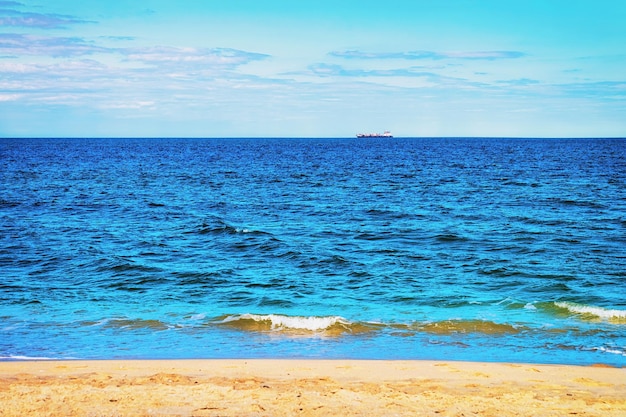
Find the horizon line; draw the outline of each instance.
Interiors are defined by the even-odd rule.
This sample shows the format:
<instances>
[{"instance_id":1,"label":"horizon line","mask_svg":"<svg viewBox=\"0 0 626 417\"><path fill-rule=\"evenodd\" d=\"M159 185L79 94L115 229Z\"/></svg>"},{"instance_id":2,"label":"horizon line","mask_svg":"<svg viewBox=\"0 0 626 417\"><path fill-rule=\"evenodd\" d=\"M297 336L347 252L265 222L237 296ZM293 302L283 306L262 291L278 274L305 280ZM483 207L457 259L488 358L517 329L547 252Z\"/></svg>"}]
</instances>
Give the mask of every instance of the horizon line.
<instances>
[{"instance_id":1,"label":"horizon line","mask_svg":"<svg viewBox=\"0 0 626 417\"><path fill-rule=\"evenodd\" d=\"M386 140L403 139L626 139L626 136L395 136L386 138L384 137L358 138L356 136L0 136L0 140L7 139L353 139L357 140L370 139L382 139Z\"/></svg>"}]
</instances>

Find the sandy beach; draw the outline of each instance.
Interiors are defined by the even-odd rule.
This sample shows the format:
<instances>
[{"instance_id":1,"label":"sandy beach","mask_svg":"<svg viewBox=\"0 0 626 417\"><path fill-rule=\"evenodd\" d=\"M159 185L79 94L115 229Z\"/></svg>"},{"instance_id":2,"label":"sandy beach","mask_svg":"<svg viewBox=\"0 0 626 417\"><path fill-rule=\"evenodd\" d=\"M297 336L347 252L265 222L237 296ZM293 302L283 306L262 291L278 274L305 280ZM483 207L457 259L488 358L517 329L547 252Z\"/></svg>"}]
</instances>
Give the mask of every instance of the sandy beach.
<instances>
[{"instance_id":1,"label":"sandy beach","mask_svg":"<svg viewBox=\"0 0 626 417\"><path fill-rule=\"evenodd\" d=\"M463 362L325 360L165 360L161 361L40 361L0 362L0 416L332 416L416 416L626 416L626 369L593 366L589 367Z\"/></svg>"}]
</instances>

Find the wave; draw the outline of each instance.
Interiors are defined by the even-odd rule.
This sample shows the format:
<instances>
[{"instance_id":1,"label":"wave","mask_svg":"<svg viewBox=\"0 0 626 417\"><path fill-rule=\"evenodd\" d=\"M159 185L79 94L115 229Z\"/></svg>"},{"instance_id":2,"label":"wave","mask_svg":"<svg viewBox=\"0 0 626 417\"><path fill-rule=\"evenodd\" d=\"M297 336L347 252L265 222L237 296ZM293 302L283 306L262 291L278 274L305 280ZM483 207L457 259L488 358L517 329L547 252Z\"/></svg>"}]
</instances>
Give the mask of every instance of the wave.
<instances>
[{"instance_id":1,"label":"wave","mask_svg":"<svg viewBox=\"0 0 626 417\"><path fill-rule=\"evenodd\" d=\"M40 357L20 355L9 355L7 356L0 356L0 361L47 361L60 360L60 359L64 360L77 359L72 357L68 358L44 357Z\"/></svg>"},{"instance_id":2,"label":"wave","mask_svg":"<svg viewBox=\"0 0 626 417\"><path fill-rule=\"evenodd\" d=\"M444 234L439 234L435 236L434 237L435 240L443 243L452 242L462 242L470 240L466 237L453 233L442 233Z\"/></svg>"},{"instance_id":3,"label":"wave","mask_svg":"<svg viewBox=\"0 0 626 417\"><path fill-rule=\"evenodd\" d=\"M17 201L13 201L7 200L0 198L0 208L11 208L19 206L21 203Z\"/></svg>"},{"instance_id":4,"label":"wave","mask_svg":"<svg viewBox=\"0 0 626 417\"><path fill-rule=\"evenodd\" d=\"M442 335L473 333L477 333L485 335L497 335L516 334L529 329L526 326L498 323L486 320L473 320L446 320L434 322L416 324L412 327L417 330L428 333Z\"/></svg>"},{"instance_id":5,"label":"wave","mask_svg":"<svg viewBox=\"0 0 626 417\"><path fill-rule=\"evenodd\" d=\"M554 304L557 308L580 316L581 318L606 320L612 323L621 324L626 324L626 310L613 309L609 309L602 307L588 305L564 301L566 302L554 302Z\"/></svg>"},{"instance_id":6,"label":"wave","mask_svg":"<svg viewBox=\"0 0 626 417\"><path fill-rule=\"evenodd\" d=\"M145 319L137 318L139 319L121 318L113 318L109 319L103 319L97 322L91 321L84 321L79 324L89 327L94 326L102 326L103 328L129 330L142 330L161 331L170 329L172 327L163 321L152 319Z\"/></svg>"},{"instance_id":7,"label":"wave","mask_svg":"<svg viewBox=\"0 0 626 417\"><path fill-rule=\"evenodd\" d=\"M244 227L237 227L230 224L220 217L214 216L208 216L196 230L185 232L188 233L197 233L201 235L240 234L263 235L267 235L271 236L271 233Z\"/></svg>"},{"instance_id":8,"label":"wave","mask_svg":"<svg viewBox=\"0 0 626 417\"><path fill-rule=\"evenodd\" d=\"M218 325L231 327L242 331L261 332L282 332L288 334L319 334L339 336L346 334L358 334L389 330L392 334L408 336L420 333L443 335L466 334L471 333L494 336L520 333L529 330L527 326L511 324L503 324L485 320L463 320L459 319L423 322L416 322L407 324L375 322L353 322L341 316L291 316L275 314L262 315L254 314L241 314L218 317L213 323Z\"/></svg>"},{"instance_id":9,"label":"wave","mask_svg":"<svg viewBox=\"0 0 626 417\"><path fill-rule=\"evenodd\" d=\"M593 350L598 351L604 353L612 354L622 356L626 356L626 349L623 349L615 347L596 347L590 350Z\"/></svg>"},{"instance_id":10,"label":"wave","mask_svg":"<svg viewBox=\"0 0 626 417\"><path fill-rule=\"evenodd\" d=\"M551 203L560 204L566 206L570 206L585 207L601 209L606 208L606 206L599 202L594 201L573 199L563 198L550 198L546 200Z\"/></svg>"},{"instance_id":11,"label":"wave","mask_svg":"<svg viewBox=\"0 0 626 417\"><path fill-rule=\"evenodd\" d=\"M217 319L214 323L246 331L269 332L274 331L301 334L307 333L312 334L321 333L331 335L339 335L345 333L359 333L374 330L374 326L361 323L354 323L340 316L291 316L276 314L263 315L246 313L246 314L223 316Z\"/></svg>"},{"instance_id":12,"label":"wave","mask_svg":"<svg viewBox=\"0 0 626 417\"><path fill-rule=\"evenodd\" d=\"M406 337L422 334L442 336L470 335L494 337L525 334L568 331L578 333L583 330L567 327L546 328L542 326L538 328L523 322L505 322L471 318L453 318L438 320L419 320L403 322L389 321L354 321L338 315L318 316L293 316L282 314L262 314L246 313L207 317L205 312L184 317L182 321L170 322L152 318L111 317L95 321L80 321L79 325L125 332L158 332L193 328L224 327L248 333L269 333L289 336L319 336L340 337L380 333ZM626 310L612 309L563 301L551 302L526 303L508 299L497 304L503 304L509 309L539 310L552 315L563 318L571 317L590 322L605 321L614 324L626 324Z\"/></svg>"}]
</instances>

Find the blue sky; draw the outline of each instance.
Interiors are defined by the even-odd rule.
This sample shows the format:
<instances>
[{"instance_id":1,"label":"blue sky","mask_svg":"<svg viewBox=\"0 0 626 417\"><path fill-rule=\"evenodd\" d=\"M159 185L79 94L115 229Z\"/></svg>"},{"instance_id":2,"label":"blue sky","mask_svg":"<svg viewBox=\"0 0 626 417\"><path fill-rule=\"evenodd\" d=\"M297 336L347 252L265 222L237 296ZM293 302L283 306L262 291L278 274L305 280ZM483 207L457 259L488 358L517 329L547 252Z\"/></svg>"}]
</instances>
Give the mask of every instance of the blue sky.
<instances>
[{"instance_id":1,"label":"blue sky","mask_svg":"<svg viewBox=\"0 0 626 417\"><path fill-rule=\"evenodd\" d=\"M418 0L402 1L336 0L332 1L240 0L81 0L0 0L0 136L149 136L238 137L243 136L348 137L360 132L392 131L396 136L485 136L574 137L626 136L626 0Z\"/></svg>"}]
</instances>

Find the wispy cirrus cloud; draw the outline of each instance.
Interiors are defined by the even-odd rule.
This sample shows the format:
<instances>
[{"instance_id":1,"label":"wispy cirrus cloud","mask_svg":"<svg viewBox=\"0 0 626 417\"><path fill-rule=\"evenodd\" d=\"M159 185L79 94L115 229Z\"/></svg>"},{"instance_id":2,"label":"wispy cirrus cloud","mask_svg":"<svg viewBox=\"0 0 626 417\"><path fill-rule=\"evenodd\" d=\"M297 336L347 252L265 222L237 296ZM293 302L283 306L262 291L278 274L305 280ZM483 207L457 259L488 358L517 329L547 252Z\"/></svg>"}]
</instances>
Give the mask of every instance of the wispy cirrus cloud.
<instances>
[{"instance_id":1,"label":"wispy cirrus cloud","mask_svg":"<svg viewBox=\"0 0 626 417\"><path fill-rule=\"evenodd\" d=\"M77 71L94 74L108 68L107 66L95 60L89 59L82 59L62 62L53 64L27 63L10 62L4 63L0 62L0 74L14 74L45 73L49 76L60 75L67 75L70 73Z\"/></svg>"},{"instance_id":2,"label":"wispy cirrus cloud","mask_svg":"<svg viewBox=\"0 0 626 417\"><path fill-rule=\"evenodd\" d=\"M97 61L88 59L58 62L50 64L40 63L0 62L0 92L14 95L18 94L20 99L37 101L48 100L52 97L59 97L61 93L67 97L71 96L75 98L90 91L97 91L109 88L116 84L115 79L126 80L131 73L127 71L123 73L120 69L108 67Z\"/></svg>"},{"instance_id":3,"label":"wispy cirrus cloud","mask_svg":"<svg viewBox=\"0 0 626 417\"><path fill-rule=\"evenodd\" d=\"M494 82L497 84L515 87L523 87L540 84L540 81L538 80L526 78L518 78L520 79L502 80L498 80Z\"/></svg>"},{"instance_id":4,"label":"wispy cirrus cloud","mask_svg":"<svg viewBox=\"0 0 626 417\"><path fill-rule=\"evenodd\" d=\"M603 99L614 100L618 100L622 102L626 101L626 80L622 80L618 81L581 82L564 84L560 85L560 89L565 93L582 97L602 97Z\"/></svg>"},{"instance_id":5,"label":"wispy cirrus cloud","mask_svg":"<svg viewBox=\"0 0 626 417\"><path fill-rule=\"evenodd\" d=\"M317 64L313 64L308 67L309 71L314 74L321 77L334 77L338 76L349 77L441 77L435 73L423 71L419 68L382 69L372 69L368 70L362 69L347 69L340 65L332 64L319 63Z\"/></svg>"},{"instance_id":6,"label":"wispy cirrus cloud","mask_svg":"<svg viewBox=\"0 0 626 417\"><path fill-rule=\"evenodd\" d=\"M45 56L56 58L78 57L97 54L117 54L122 56L123 60L140 62L146 65L167 65L174 66L199 64L231 68L251 62L268 58L269 55L229 48L201 48L160 46L148 47L127 47L115 48L103 46L80 37L51 37L10 33L0 34L0 54L12 57L29 56Z\"/></svg>"},{"instance_id":7,"label":"wispy cirrus cloud","mask_svg":"<svg viewBox=\"0 0 626 417\"><path fill-rule=\"evenodd\" d=\"M224 92L237 85L257 85L263 81L238 71L239 67L251 62L266 59L270 55L229 48L213 48L157 46L125 47L119 43L134 40L118 37L114 39L98 37L93 40L81 37L61 37L0 33L0 56L4 56L4 60L0 59L0 85L1 101L8 102L18 101L37 105L44 103L75 106L82 102L88 107L119 109L150 110L155 102L160 106L193 103L199 90ZM160 91L172 91L165 100ZM222 98L229 96L223 93Z\"/></svg>"},{"instance_id":8,"label":"wispy cirrus cloud","mask_svg":"<svg viewBox=\"0 0 626 417\"><path fill-rule=\"evenodd\" d=\"M367 52L356 50L346 50L344 51L334 51L329 53L330 56L348 59L355 59L370 60L374 59L381 60L391 59L414 60L423 60L427 59L436 60L452 59L473 60L488 60L511 59L520 58L527 55L519 51L477 51L455 52L415 51L399 52Z\"/></svg>"},{"instance_id":9,"label":"wispy cirrus cloud","mask_svg":"<svg viewBox=\"0 0 626 417\"><path fill-rule=\"evenodd\" d=\"M50 29L64 28L71 24L92 23L95 22L79 19L71 15L51 14L46 14L30 12L25 12L18 9L26 6L21 3L13 1L0 1L0 26L15 27L22 27Z\"/></svg>"},{"instance_id":10,"label":"wispy cirrus cloud","mask_svg":"<svg viewBox=\"0 0 626 417\"><path fill-rule=\"evenodd\" d=\"M227 67L236 67L254 61L266 59L270 55L228 48L184 48L176 47L157 46L153 47L123 48L116 50L120 53L124 55L126 60L131 61L138 61L150 65L161 65L166 64L173 65L206 64L214 66Z\"/></svg>"},{"instance_id":11,"label":"wispy cirrus cloud","mask_svg":"<svg viewBox=\"0 0 626 417\"><path fill-rule=\"evenodd\" d=\"M0 54L5 54L13 56L49 56L54 58L61 57L71 57L89 55L97 53L109 53L114 51L110 48L99 46L80 37L51 37L10 33L4 33L0 35Z\"/></svg>"}]
</instances>

